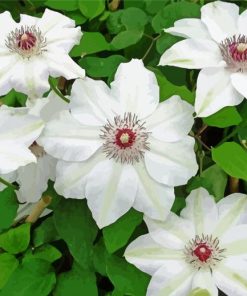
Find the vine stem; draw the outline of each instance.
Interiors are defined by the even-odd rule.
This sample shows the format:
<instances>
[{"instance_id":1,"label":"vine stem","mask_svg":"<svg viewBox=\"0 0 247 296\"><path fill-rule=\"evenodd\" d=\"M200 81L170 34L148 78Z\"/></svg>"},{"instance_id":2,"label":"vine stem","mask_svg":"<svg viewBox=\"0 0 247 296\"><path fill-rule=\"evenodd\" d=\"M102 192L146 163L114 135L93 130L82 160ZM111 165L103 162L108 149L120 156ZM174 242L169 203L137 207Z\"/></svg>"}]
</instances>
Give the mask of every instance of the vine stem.
<instances>
[{"instance_id":1,"label":"vine stem","mask_svg":"<svg viewBox=\"0 0 247 296\"><path fill-rule=\"evenodd\" d=\"M153 37L146 34L144 34L144 36L152 40L150 45L149 46L147 50L142 58L142 60L143 60L147 57L153 46L155 42L161 35L156 36L158 37L153 38Z\"/></svg>"},{"instance_id":2,"label":"vine stem","mask_svg":"<svg viewBox=\"0 0 247 296\"><path fill-rule=\"evenodd\" d=\"M236 129L235 129L223 139L216 145L218 146L222 144L226 141L234 136L238 131L237 127Z\"/></svg>"},{"instance_id":3,"label":"vine stem","mask_svg":"<svg viewBox=\"0 0 247 296\"><path fill-rule=\"evenodd\" d=\"M1 177L0 178L0 183L1 183L7 186L8 187L9 187L15 190L18 190L20 188L18 186L14 185L11 183L7 181Z\"/></svg>"},{"instance_id":4,"label":"vine stem","mask_svg":"<svg viewBox=\"0 0 247 296\"><path fill-rule=\"evenodd\" d=\"M51 79L49 79L49 83L52 90L63 100L67 103L71 102L70 101L70 100L65 97L58 89L54 84Z\"/></svg>"}]
</instances>

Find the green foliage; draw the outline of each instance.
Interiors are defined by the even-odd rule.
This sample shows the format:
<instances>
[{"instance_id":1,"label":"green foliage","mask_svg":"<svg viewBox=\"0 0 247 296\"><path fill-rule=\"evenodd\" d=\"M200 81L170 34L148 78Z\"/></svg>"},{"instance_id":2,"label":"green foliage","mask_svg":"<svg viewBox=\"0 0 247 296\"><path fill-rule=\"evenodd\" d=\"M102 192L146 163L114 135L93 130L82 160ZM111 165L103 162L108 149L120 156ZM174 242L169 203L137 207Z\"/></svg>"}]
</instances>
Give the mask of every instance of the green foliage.
<instances>
[{"instance_id":1,"label":"green foliage","mask_svg":"<svg viewBox=\"0 0 247 296\"><path fill-rule=\"evenodd\" d=\"M0 271L1 269L0 278L0 290L4 287L8 280L11 275L17 267L19 263L17 259L12 255L7 253L4 253L0 254Z\"/></svg>"}]
</instances>

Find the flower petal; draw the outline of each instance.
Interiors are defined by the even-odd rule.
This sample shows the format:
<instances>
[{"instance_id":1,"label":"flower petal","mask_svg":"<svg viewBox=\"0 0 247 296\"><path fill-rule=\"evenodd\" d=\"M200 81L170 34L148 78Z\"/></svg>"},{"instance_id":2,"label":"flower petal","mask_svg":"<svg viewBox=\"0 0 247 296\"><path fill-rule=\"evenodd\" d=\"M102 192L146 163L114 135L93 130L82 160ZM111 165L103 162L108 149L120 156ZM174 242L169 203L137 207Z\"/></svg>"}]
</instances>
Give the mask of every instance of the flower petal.
<instances>
[{"instance_id":1,"label":"flower petal","mask_svg":"<svg viewBox=\"0 0 247 296\"><path fill-rule=\"evenodd\" d=\"M12 88L11 81L11 77L13 72L15 68L15 65L18 59L16 55L14 55L11 53L6 49L4 49L0 48L0 61L1 65L0 72L0 94L1 96L7 94Z\"/></svg>"},{"instance_id":2,"label":"flower petal","mask_svg":"<svg viewBox=\"0 0 247 296\"><path fill-rule=\"evenodd\" d=\"M128 211L133 205L137 190L137 177L135 171L131 165L124 165L120 163L117 163L113 160L106 159L95 166L87 177L85 194L88 201L88 205L99 228L102 228L114 222Z\"/></svg>"},{"instance_id":3,"label":"flower petal","mask_svg":"<svg viewBox=\"0 0 247 296\"><path fill-rule=\"evenodd\" d=\"M210 296L218 296L218 290L216 286L210 270L204 269L199 269L195 274L192 281L192 289L198 288L205 289L210 293Z\"/></svg>"},{"instance_id":4,"label":"flower petal","mask_svg":"<svg viewBox=\"0 0 247 296\"><path fill-rule=\"evenodd\" d=\"M244 194L238 193L234 193L220 200L217 204L219 216L218 222L214 231L214 236L219 236L223 235L223 233L235 225L245 223L247 222L247 196Z\"/></svg>"},{"instance_id":5,"label":"flower petal","mask_svg":"<svg viewBox=\"0 0 247 296\"><path fill-rule=\"evenodd\" d=\"M245 224L241 224L243 225L239 225L232 227L223 234L224 235L220 237L220 243L221 247L226 249L225 253L226 257L235 256L241 256L241 258L245 258L246 261L247 257L247 225Z\"/></svg>"},{"instance_id":6,"label":"flower petal","mask_svg":"<svg viewBox=\"0 0 247 296\"><path fill-rule=\"evenodd\" d=\"M198 189L191 191L190 195L186 199L186 206L181 212L180 216L191 221L195 226L195 230L197 235L207 234L211 234L212 229L214 229L218 219L218 212L216 204L213 197L203 188L198 188Z\"/></svg>"},{"instance_id":7,"label":"flower petal","mask_svg":"<svg viewBox=\"0 0 247 296\"><path fill-rule=\"evenodd\" d=\"M36 158L35 157L28 148L21 145L13 142L14 141L1 141L0 144L0 174L6 174L14 171L21 166L24 166L32 162L36 162Z\"/></svg>"},{"instance_id":8,"label":"flower petal","mask_svg":"<svg viewBox=\"0 0 247 296\"><path fill-rule=\"evenodd\" d=\"M192 222L184 219L171 212L170 213L165 222L161 221L154 220L147 217L144 217L145 222L147 225L150 235L154 241L166 248L172 249L183 250L185 245L193 238L194 238L195 234L194 226Z\"/></svg>"},{"instance_id":9,"label":"flower petal","mask_svg":"<svg viewBox=\"0 0 247 296\"><path fill-rule=\"evenodd\" d=\"M50 30L52 30L56 28L71 28L75 27L75 21L70 18L67 17L62 14L51 10L46 8L44 13L37 23L37 25L43 33L47 33Z\"/></svg>"},{"instance_id":10,"label":"flower petal","mask_svg":"<svg viewBox=\"0 0 247 296\"><path fill-rule=\"evenodd\" d=\"M143 118L151 114L157 108L159 101L159 89L157 81L154 73L146 69L142 61L137 59L133 59L129 62L120 64L115 75L115 79L111 84L112 93L121 104L123 113L127 112L131 112L136 114L139 118Z\"/></svg>"},{"instance_id":11,"label":"flower petal","mask_svg":"<svg viewBox=\"0 0 247 296\"><path fill-rule=\"evenodd\" d=\"M8 35L11 31L15 30L15 29L18 25L13 19L9 11L6 11L0 14L0 29L1 27L0 34L0 46L4 46L5 44L5 40Z\"/></svg>"},{"instance_id":12,"label":"flower petal","mask_svg":"<svg viewBox=\"0 0 247 296\"><path fill-rule=\"evenodd\" d=\"M42 194L47 188L49 179L54 181L55 177L56 160L49 155L45 155L38 158L36 163L32 163L24 167L19 168L17 172L18 176L16 181L19 183L20 187L17 193L18 200L22 202L30 202L32 203L37 201L41 198Z\"/></svg>"},{"instance_id":13,"label":"flower petal","mask_svg":"<svg viewBox=\"0 0 247 296\"><path fill-rule=\"evenodd\" d=\"M139 269L151 275L152 275L161 267L166 264L167 260L181 259L182 261L183 256L183 252L171 249L167 249L160 245L152 239L149 233L141 236L136 239L129 245L125 251L124 255L127 261L135 265Z\"/></svg>"},{"instance_id":14,"label":"flower petal","mask_svg":"<svg viewBox=\"0 0 247 296\"><path fill-rule=\"evenodd\" d=\"M100 132L98 128L90 126L83 126L71 115L69 111L65 110L66 111L61 111L58 117L47 124L42 135L41 136L38 141L39 144L44 147L47 152L53 156L67 161L82 161L87 159L98 150L102 143L102 142L99 136Z\"/></svg>"},{"instance_id":15,"label":"flower petal","mask_svg":"<svg viewBox=\"0 0 247 296\"><path fill-rule=\"evenodd\" d=\"M247 287L247 262L242 259L234 257L232 257L224 260L220 265L215 268L213 272L213 276L215 280L215 282L219 289L229 296L242 296L246 295Z\"/></svg>"},{"instance_id":16,"label":"flower petal","mask_svg":"<svg viewBox=\"0 0 247 296\"><path fill-rule=\"evenodd\" d=\"M133 207L139 211L143 212L149 217L154 219L163 220L167 217L172 206L175 198L174 193L174 189L157 182L152 178L149 175L147 171L143 162L135 163L134 167L138 176L138 188L135 200Z\"/></svg>"},{"instance_id":17,"label":"flower petal","mask_svg":"<svg viewBox=\"0 0 247 296\"><path fill-rule=\"evenodd\" d=\"M104 160L105 158L103 154L99 152L97 152L86 161L82 162L74 162L58 161L56 172L56 179L54 187L58 193L62 195L66 198L84 199L85 195L86 177L95 166L98 163Z\"/></svg>"},{"instance_id":18,"label":"flower petal","mask_svg":"<svg viewBox=\"0 0 247 296\"><path fill-rule=\"evenodd\" d=\"M157 181L165 184L169 186L174 186L185 184L191 177L195 175L198 169L195 156L194 149L194 139L188 136L182 140L178 142L171 143L159 141L151 136L149 137L150 145L149 144L150 150L145 152L145 162L148 173Z\"/></svg>"},{"instance_id":19,"label":"flower petal","mask_svg":"<svg viewBox=\"0 0 247 296\"><path fill-rule=\"evenodd\" d=\"M183 18L185 19L178 20L174 23L174 27L169 28L164 31L173 35L178 36L179 36L187 38L200 38L211 39L211 36L210 36L206 26L204 24L200 19L192 18Z\"/></svg>"},{"instance_id":20,"label":"flower petal","mask_svg":"<svg viewBox=\"0 0 247 296\"><path fill-rule=\"evenodd\" d=\"M238 33L242 35L247 35L247 12L245 9L240 15L238 19Z\"/></svg>"},{"instance_id":21,"label":"flower petal","mask_svg":"<svg viewBox=\"0 0 247 296\"><path fill-rule=\"evenodd\" d=\"M11 173L1 175L2 178L7 181L11 183L15 181L16 181L17 176L16 175L16 171L12 171ZM2 183L0 183L0 192L6 188L7 186Z\"/></svg>"},{"instance_id":22,"label":"flower petal","mask_svg":"<svg viewBox=\"0 0 247 296\"><path fill-rule=\"evenodd\" d=\"M48 66L50 75L54 77L57 77L62 76L69 80L72 79L79 78L83 78L85 75L85 70L83 69L78 65L66 54L61 52L52 51L48 51L43 53L44 58L46 59L46 63Z\"/></svg>"},{"instance_id":23,"label":"flower petal","mask_svg":"<svg viewBox=\"0 0 247 296\"><path fill-rule=\"evenodd\" d=\"M188 295L191 289L192 278L194 272L189 266L181 260L168 260L153 276L148 287L146 296L159 296L163 295L168 296L183 296Z\"/></svg>"},{"instance_id":24,"label":"flower petal","mask_svg":"<svg viewBox=\"0 0 247 296\"><path fill-rule=\"evenodd\" d=\"M119 110L119 106L115 100L111 98L110 91L109 87L102 81L91 79L87 77L83 79L77 79L74 83L72 87L69 107L70 105L72 115L81 123L87 125L92 125L101 126L106 124L107 120L112 120L116 114L117 110Z\"/></svg>"},{"instance_id":25,"label":"flower petal","mask_svg":"<svg viewBox=\"0 0 247 296\"><path fill-rule=\"evenodd\" d=\"M39 18L24 14L20 14L20 23L17 25L22 26L34 26L36 25L38 20L39 20Z\"/></svg>"},{"instance_id":26,"label":"flower petal","mask_svg":"<svg viewBox=\"0 0 247 296\"><path fill-rule=\"evenodd\" d=\"M41 97L49 88L48 78L49 74L45 59L41 56L34 56L29 59L19 59L15 65L12 71L11 78L10 77L12 87L17 91L22 92L28 95L29 97L34 98Z\"/></svg>"},{"instance_id":27,"label":"flower petal","mask_svg":"<svg viewBox=\"0 0 247 296\"><path fill-rule=\"evenodd\" d=\"M196 98L195 103L195 110L198 117L205 117L215 113L224 107L229 106L233 106L239 104L243 100L243 96L238 93L233 86L231 82L231 73L227 69L221 68L213 68L209 69L204 69L200 71L197 82Z\"/></svg>"},{"instance_id":28,"label":"flower petal","mask_svg":"<svg viewBox=\"0 0 247 296\"><path fill-rule=\"evenodd\" d=\"M210 40L202 39L187 39L182 41L178 42L168 49L161 57L159 64L163 66L168 65L173 66L190 69L199 69L207 67L214 67L224 65L219 47L216 43Z\"/></svg>"},{"instance_id":29,"label":"flower petal","mask_svg":"<svg viewBox=\"0 0 247 296\"><path fill-rule=\"evenodd\" d=\"M191 105L184 101L178 96L172 96L172 97L159 104L158 108L146 119L146 126L148 131L151 131L153 137L159 140L163 141L174 142L180 140L189 133L192 127L194 121L192 115L194 111L193 107Z\"/></svg>"},{"instance_id":30,"label":"flower petal","mask_svg":"<svg viewBox=\"0 0 247 296\"><path fill-rule=\"evenodd\" d=\"M205 5L201 8L201 18L202 22L206 25L210 34L215 41L220 42L224 40L224 39L237 33L237 22L239 14L239 8L236 4L232 4L220 1L214 1L216 2L209 3Z\"/></svg>"},{"instance_id":31,"label":"flower petal","mask_svg":"<svg viewBox=\"0 0 247 296\"><path fill-rule=\"evenodd\" d=\"M247 74L243 72L238 72L231 75L231 82L236 91L240 94L241 94L240 97L245 96L243 97L247 98Z\"/></svg>"}]
</instances>

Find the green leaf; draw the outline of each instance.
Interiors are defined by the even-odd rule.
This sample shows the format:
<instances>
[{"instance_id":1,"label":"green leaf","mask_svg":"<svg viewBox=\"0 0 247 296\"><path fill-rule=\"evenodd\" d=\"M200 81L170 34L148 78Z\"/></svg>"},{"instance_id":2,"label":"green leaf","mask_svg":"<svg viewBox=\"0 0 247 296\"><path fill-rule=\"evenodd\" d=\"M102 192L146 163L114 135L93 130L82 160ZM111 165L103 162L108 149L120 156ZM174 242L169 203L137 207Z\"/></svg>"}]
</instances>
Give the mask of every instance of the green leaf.
<instances>
[{"instance_id":1,"label":"green leaf","mask_svg":"<svg viewBox=\"0 0 247 296\"><path fill-rule=\"evenodd\" d=\"M29 249L25 254L25 255L23 259L23 263L24 261L26 262L30 260L38 259L42 259L51 263L57 260L62 256L61 252L54 247L54 246L47 244L48 245L44 245L33 250Z\"/></svg>"},{"instance_id":2,"label":"green leaf","mask_svg":"<svg viewBox=\"0 0 247 296\"><path fill-rule=\"evenodd\" d=\"M11 229L6 232L2 233L0 236L0 247L4 249L6 251L12 254L17 254L22 252L26 250L29 244L30 240L30 230L31 224L29 223L25 223L15 228Z\"/></svg>"},{"instance_id":3,"label":"green leaf","mask_svg":"<svg viewBox=\"0 0 247 296\"><path fill-rule=\"evenodd\" d=\"M80 66L85 69L88 75L92 77L108 77L113 75L116 71L120 63L127 61L123 56L119 55L112 55L106 58L92 57L85 57L79 61Z\"/></svg>"},{"instance_id":4,"label":"green leaf","mask_svg":"<svg viewBox=\"0 0 247 296\"><path fill-rule=\"evenodd\" d=\"M105 246L103 239L101 238L93 248L93 261L95 270L99 273L104 276L107 276L106 269L106 263L108 259L109 255L110 256L112 255L108 253Z\"/></svg>"},{"instance_id":5,"label":"green leaf","mask_svg":"<svg viewBox=\"0 0 247 296\"><path fill-rule=\"evenodd\" d=\"M53 217L49 217L45 220L34 230L33 235L33 243L35 247L41 246L43 244L58 240L60 238L55 227Z\"/></svg>"},{"instance_id":6,"label":"green leaf","mask_svg":"<svg viewBox=\"0 0 247 296\"><path fill-rule=\"evenodd\" d=\"M205 289L196 288L195 290L194 288L192 292L191 290L191 293L187 296L210 296L210 293Z\"/></svg>"},{"instance_id":7,"label":"green leaf","mask_svg":"<svg viewBox=\"0 0 247 296\"><path fill-rule=\"evenodd\" d=\"M19 296L45 296L49 295L55 284L56 280L55 274L52 267L48 262L39 259L36 259L26 262L25 262L16 269L12 274L7 283L2 290L0 294L2 296L18 295Z\"/></svg>"},{"instance_id":8,"label":"green leaf","mask_svg":"<svg viewBox=\"0 0 247 296\"><path fill-rule=\"evenodd\" d=\"M188 90L186 86L178 86L173 84L169 81L167 79L163 74L162 72L157 69L152 67L149 67L147 68L154 72L159 85L160 91L160 100L161 102L169 98L174 95L178 95L179 96L183 99L192 104L194 103L195 94Z\"/></svg>"},{"instance_id":9,"label":"green leaf","mask_svg":"<svg viewBox=\"0 0 247 296\"><path fill-rule=\"evenodd\" d=\"M216 127L223 128L235 125L238 125L242 120L242 119L236 108L232 106L228 107L226 107L222 109L216 113L208 117L204 118L203 119L204 123L210 126L214 126Z\"/></svg>"},{"instance_id":10,"label":"green leaf","mask_svg":"<svg viewBox=\"0 0 247 296\"><path fill-rule=\"evenodd\" d=\"M147 287L150 280L150 276L144 273L139 270L134 266L130 264L123 259L115 256L110 256L107 261L107 273L116 290L115 293L117 292L121 295L146 295ZM116 295L118 294L113 294Z\"/></svg>"},{"instance_id":11,"label":"green leaf","mask_svg":"<svg viewBox=\"0 0 247 296\"><path fill-rule=\"evenodd\" d=\"M101 14L105 9L105 1L103 0L78 0L79 8L82 14L86 17L90 19L92 19Z\"/></svg>"},{"instance_id":12,"label":"green leaf","mask_svg":"<svg viewBox=\"0 0 247 296\"><path fill-rule=\"evenodd\" d=\"M127 31L136 30L143 31L145 25L147 24L148 20L147 16L144 11L138 8L132 7L131 8L125 9L121 15L121 23L123 24Z\"/></svg>"},{"instance_id":13,"label":"green leaf","mask_svg":"<svg viewBox=\"0 0 247 296\"><path fill-rule=\"evenodd\" d=\"M108 226L103 229L103 234L106 247L109 252L109 253L113 253L125 245L128 241L135 229L142 221L142 217L143 217L142 213L138 212L133 209L130 209L126 214L121 217L114 223Z\"/></svg>"},{"instance_id":14,"label":"green leaf","mask_svg":"<svg viewBox=\"0 0 247 296\"><path fill-rule=\"evenodd\" d=\"M73 11L78 9L78 0L60 1L62 0L47 0L45 3L45 5L53 9L60 10L69 11Z\"/></svg>"},{"instance_id":15,"label":"green leaf","mask_svg":"<svg viewBox=\"0 0 247 296\"><path fill-rule=\"evenodd\" d=\"M3 103L8 106L15 106L16 99L16 95L14 90L12 89L8 94L3 97Z\"/></svg>"},{"instance_id":16,"label":"green leaf","mask_svg":"<svg viewBox=\"0 0 247 296\"><path fill-rule=\"evenodd\" d=\"M97 53L98 52L106 50L110 50L110 44L106 41L104 36L100 33L96 32L84 32L84 33L80 42L80 44L75 46L70 53L70 56L73 57L83 56L87 54Z\"/></svg>"},{"instance_id":17,"label":"green leaf","mask_svg":"<svg viewBox=\"0 0 247 296\"><path fill-rule=\"evenodd\" d=\"M143 33L142 31L130 30L129 31L125 31L121 32L116 36L113 39L111 43L112 46L114 50L117 50L125 48L129 46L137 43L142 37Z\"/></svg>"},{"instance_id":18,"label":"green leaf","mask_svg":"<svg viewBox=\"0 0 247 296\"><path fill-rule=\"evenodd\" d=\"M152 25L156 33L160 33L164 28L167 28L173 25L176 20L184 18L196 18L200 17L200 6L194 3L184 2L180 2L176 3L173 3L166 6L158 12L152 21Z\"/></svg>"},{"instance_id":19,"label":"green leaf","mask_svg":"<svg viewBox=\"0 0 247 296\"><path fill-rule=\"evenodd\" d=\"M2 253L4 254L0 254L0 271L1 269L0 276L0 289L2 289L8 280L11 275L17 267L19 263L17 259L12 255L7 253Z\"/></svg>"},{"instance_id":20,"label":"green leaf","mask_svg":"<svg viewBox=\"0 0 247 296\"><path fill-rule=\"evenodd\" d=\"M8 228L12 225L13 222L17 212L18 206L16 195L14 190L13 189L9 187L0 192L0 232Z\"/></svg>"},{"instance_id":21,"label":"green leaf","mask_svg":"<svg viewBox=\"0 0 247 296\"><path fill-rule=\"evenodd\" d=\"M231 176L245 180L247 180L247 151L243 149L240 145L234 142L226 142L219 146L220 147L214 148L212 150L212 158L216 163L219 166L228 174Z\"/></svg>"},{"instance_id":22,"label":"green leaf","mask_svg":"<svg viewBox=\"0 0 247 296\"><path fill-rule=\"evenodd\" d=\"M68 12L66 15L70 18L74 20L75 20L76 25L80 25L85 23L87 20L87 18L83 16L80 12L81 11L70 11L72 12Z\"/></svg>"},{"instance_id":23,"label":"green leaf","mask_svg":"<svg viewBox=\"0 0 247 296\"><path fill-rule=\"evenodd\" d=\"M165 4L168 3L169 3L170 0L161 0L163 1L157 0L144 0L145 4L145 9L148 13L152 14L156 14L157 13L162 9L163 9Z\"/></svg>"},{"instance_id":24,"label":"green leaf","mask_svg":"<svg viewBox=\"0 0 247 296\"><path fill-rule=\"evenodd\" d=\"M119 11L111 12L108 18L107 19L107 23L106 21L107 28L110 34L117 34L123 30L124 30L124 25L122 24L121 17L123 13L123 10L117 10Z\"/></svg>"},{"instance_id":25,"label":"green leaf","mask_svg":"<svg viewBox=\"0 0 247 296\"><path fill-rule=\"evenodd\" d=\"M169 33L164 33L157 39L156 44L156 48L159 54L162 54L169 48L177 42L181 40L182 38L168 34Z\"/></svg>"},{"instance_id":26,"label":"green leaf","mask_svg":"<svg viewBox=\"0 0 247 296\"><path fill-rule=\"evenodd\" d=\"M90 261L92 253L92 248L93 242L97 234L97 227L86 204L86 200L64 199L60 203L57 207L54 212L54 220L56 228L58 232L61 237L67 244L71 253L77 262L82 266L87 266Z\"/></svg>"},{"instance_id":27,"label":"green leaf","mask_svg":"<svg viewBox=\"0 0 247 296\"><path fill-rule=\"evenodd\" d=\"M96 279L95 275L92 271L86 270L81 269L80 267L75 264L74 263L71 271L60 274L58 277L56 288L54 292L54 296L80 295L97 296L98 292L96 283Z\"/></svg>"}]
</instances>

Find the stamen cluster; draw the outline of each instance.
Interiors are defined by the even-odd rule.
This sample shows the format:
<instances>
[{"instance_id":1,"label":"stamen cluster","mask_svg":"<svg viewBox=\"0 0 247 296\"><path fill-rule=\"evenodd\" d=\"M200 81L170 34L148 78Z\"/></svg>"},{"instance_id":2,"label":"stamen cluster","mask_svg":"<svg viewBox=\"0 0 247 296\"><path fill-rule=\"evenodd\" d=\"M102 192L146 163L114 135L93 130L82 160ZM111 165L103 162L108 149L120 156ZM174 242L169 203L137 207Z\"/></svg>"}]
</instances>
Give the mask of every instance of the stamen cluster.
<instances>
[{"instance_id":1,"label":"stamen cluster","mask_svg":"<svg viewBox=\"0 0 247 296\"><path fill-rule=\"evenodd\" d=\"M145 122L141 122L136 115L129 112L130 113L125 113L123 118L119 116L114 117L114 121L112 124L109 120L102 130L103 134L99 136L104 140L103 149L103 153L104 151L109 159L113 158L117 162L126 163L130 163L139 162L142 157L144 156L145 150L149 150L148 141L147 143L149 133L146 130L145 126Z\"/></svg>"}]
</instances>

